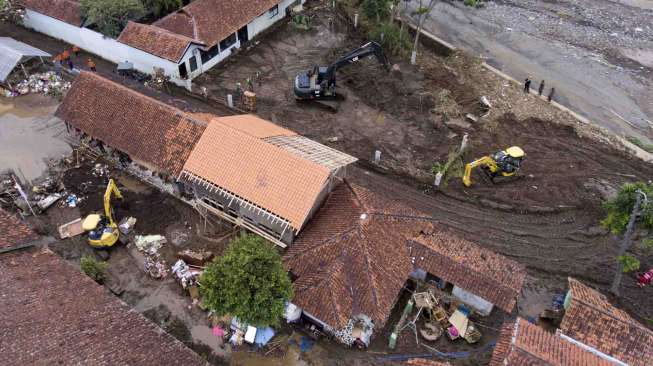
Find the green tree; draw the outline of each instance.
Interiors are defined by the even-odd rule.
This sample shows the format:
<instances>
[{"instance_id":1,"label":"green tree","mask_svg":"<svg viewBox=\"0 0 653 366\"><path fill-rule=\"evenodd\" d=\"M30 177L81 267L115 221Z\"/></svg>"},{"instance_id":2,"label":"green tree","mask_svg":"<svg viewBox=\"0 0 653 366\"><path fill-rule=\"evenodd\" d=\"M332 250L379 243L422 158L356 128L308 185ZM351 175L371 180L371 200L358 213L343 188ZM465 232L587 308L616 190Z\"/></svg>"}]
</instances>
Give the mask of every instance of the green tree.
<instances>
[{"instance_id":1,"label":"green tree","mask_svg":"<svg viewBox=\"0 0 653 366\"><path fill-rule=\"evenodd\" d=\"M82 272L96 281L96 282L101 283L106 279L106 273L107 263L105 262L98 261L91 256L86 255L81 256L80 265Z\"/></svg>"},{"instance_id":2,"label":"green tree","mask_svg":"<svg viewBox=\"0 0 653 366\"><path fill-rule=\"evenodd\" d=\"M653 184L650 183L638 182L623 185L615 198L604 203L604 207L607 212L606 218L601 221L601 225L609 230L616 235L624 235L616 258L618 267L612 282L611 292L618 296L622 276L624 272L634 271L639 269L640 264L639 260L627 252L632 247L632 236L638 223L640 228L648 231L649 237L653 229L653 202L649 202L653 197ZM649 249L653 246L650 238L642 240L641 246L645 249Z\"/></svg>"},{"instance_id":3,"label":"green tree","mask_svg":"<svg viewBox=\"0 0 653 366\"><path fill-rule=\"evenodd\" d=\"M181 0L142 0L146 11L150 11L157 18L170 13L182 7L184 2Z\"/></svg>"},{"instance_id":4,"label":"green tree","mask_svg":"<svg viewBox=\"0 0 653 366\"><path fill-rule=\"evenodd\" d=\"M145 8L140 0L80 0L80 6L81 14L89 21L94 24L101 33L110 37L117 37L121 31L126 25L129 20L136 19L145 14Z\"/></svg>"},{"instance_id":5,"label":"green tree","mask_svg":"<svg viewBox=\"0 0 653 366\"><path fill-rule=\"evenodd\" d=\"M387 17L390 13L390 0L363 0L361 6L364 14L369 20L374 20L378 23L383 19Z\"/></svg>"},{"instance_id":6,"label":"green tree","mask_svg":"<svg viewBox=\"0 0 653 366\"><path fill-rule=\"evenodd\" d=\"M284 310L285 302L292 298L292 286L287 272L283 266L280 255L270 244L260 237L252 235L244 235L233 240L223 255L207 266L200 279L203 304L220 315L228 314L237 317L246 323L256 326L278 325Z\"/></svg>"}]
</instances>

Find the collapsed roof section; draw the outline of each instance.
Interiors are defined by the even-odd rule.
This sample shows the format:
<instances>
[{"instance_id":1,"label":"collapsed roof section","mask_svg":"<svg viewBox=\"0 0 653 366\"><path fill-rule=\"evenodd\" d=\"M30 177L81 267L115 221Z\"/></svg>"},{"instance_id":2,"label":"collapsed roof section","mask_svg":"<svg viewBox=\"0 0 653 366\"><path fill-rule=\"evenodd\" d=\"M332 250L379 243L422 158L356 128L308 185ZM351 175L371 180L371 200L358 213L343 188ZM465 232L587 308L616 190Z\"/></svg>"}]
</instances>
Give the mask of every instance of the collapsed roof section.
<instances>
[{"instance_id":1,"label":"collapsed roof section","mask_svg":"<svg viewBox=\"0 0 653 366\"><path fill-rule=\"evenodd\" d=\"M211 119L205 132L189 157L180 176L180 180L202 184L211 191L225 195L232 195L234 199L242 200L246 206L251 206L287 222L295 231L299 231L319 203L319 197L324 191L335 172L356 159L317 143L313 142L306 154L276 146L268 142L269 137L297 137L295 133L252 115L243 116L221 117ZM321 163L308 157L311 153L316 156L321 153L327 163Z\"/></svg>"},{"instance_id":2,"label":"collapsed roof section","mask_svg":"<svg viewBox=\"0 0 653 366\"><path fill-rule=\"evenodd\" d=\"M56 112L56 116L94 138L129 155L133 159L151 165L158 170L175 176L179 174L186 160L205 129L207 123L189 114L107 79L90 72L81 72Z\"/></svg>"},{"instance_id":3,"label":"collapsed roof section","mask_svg":"<svg viewBox=\"0 0 653 366\"><path fill-rule=\"evenodd\" d=\"M638 366L653 365L653 332L639 323L628 314L612 305L604 295L574 279L569 277L569 293L568 305L563 319L560 328L564 334L597 349L602 352L618 359L632 366Z\"/></svg>"},{"instance_id":4,"label":"collapsed roof section","mask_svg":"<svg viewBox=\"0 0 653 366\"><path fill-rule=\"evenodd\" d=\"M477 287L468 285L464 278L470 267L483 261L475 255L488 255L492 262L500 262L507 259L490 252L486 253L472 244L455 238L455 234L446 232L434 219L346 181L333 191L323 206L283 256L287 267L297 279L293 284L295 291L293 303L335 329L340 329L354 316L361 314L367 315L374 320L375 326L382 327L387 320L399 294L410 274L423 260L429 263L447 263L446 273L435 267L422 268L441 275L456 285L474 291ZM499 302L502 308L510 313L523 283L524 267L510 261L511 273L501 273L481 283L491 291L504 287L517 288L516 293L510 292L509 296L514 298ZM466 250L474 248L469 258L453 251L441 250L453 241L460 241L456 247ZM414 264L417 241L428 243L423 245L418 258L421 262ZM504 282L512 273L517 279ZM495 270L500 273L508 267L501 266ZM496 302L501 300L482 292Z\"/></svg>"},{"instance_id":5,"label":"collapsed roof section","mask_svg":"<svg viewBox=\"0 0 653 366\"><path fill-rule=\"evenodd\" d=\"M8 37L0 37L0 82L4 82L16 66L24 60L33 57L50 57L50 54L24 43Z\"/></svg>"},{"instance_id":6,"label":"collapsed roof section","mask_svg":"<svg viewBox=\"0 0 653 366\"><path fill-rule=\"evenodd\" d=\"M174 13L170 14L154 23L155 26L166 29L171 32L188 37L208 47L212 47L256 18L275 5L279 4L281 0L196 0Z\"/></svg>"}]
</instances>

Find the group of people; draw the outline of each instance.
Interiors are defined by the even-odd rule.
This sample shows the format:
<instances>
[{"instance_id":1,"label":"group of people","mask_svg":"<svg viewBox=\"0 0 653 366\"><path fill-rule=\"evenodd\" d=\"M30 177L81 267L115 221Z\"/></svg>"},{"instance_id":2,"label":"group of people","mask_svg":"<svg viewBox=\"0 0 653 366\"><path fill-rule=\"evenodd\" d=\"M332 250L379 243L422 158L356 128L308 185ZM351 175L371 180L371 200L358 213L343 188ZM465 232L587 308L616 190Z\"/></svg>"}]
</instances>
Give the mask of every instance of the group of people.
<instances>
[{"instance_id":1,"label":"group of people","mask_svg":"<svg viewBox=\"0 0 653 366\"><path fill-rule=\"evenodd\" d=\"M531 80L528 76L525 80L524 87L524 93L530 93ZM538 96L542 96L544 91L545 85L545 80L542 80L539 85L538 92ZM555 93L555 88L551 88L548 94L547 98L548 102L551 102Z\"/></svg>"},{"instance_id":2,"label":"group of people","mask_svg":"<svg viewBox=\"0 0 653 366\"><path fill-rule=\"evenodd\" d=\"M71 72L75 66L73 61L72 56L78 57L81 50L78 46L73 46L71 50L66 49L60 54L56 55L53 60L55 66L55 70L59 73L61 69L64 65L68 67ZM91 71L95 72L97 71L95 62L89 57L86 62L87 66Z\"/></svg>"},{"instance_id":3,"label":"group of people","mask_svg":"<svg viewBox=\"0 0 653 366\"><path fill-rule=\"evenodd\" d=\"M261 79L261 75L260 71L256 71L254 78L248 77L246 80L247 91L254 92L254 81L256 82L259 87L260 87L262 83ZM242 99L244 95L244 90L241 83L237 81L236 86L236 98L242 102Z\"/></svg>"}]
</instances>

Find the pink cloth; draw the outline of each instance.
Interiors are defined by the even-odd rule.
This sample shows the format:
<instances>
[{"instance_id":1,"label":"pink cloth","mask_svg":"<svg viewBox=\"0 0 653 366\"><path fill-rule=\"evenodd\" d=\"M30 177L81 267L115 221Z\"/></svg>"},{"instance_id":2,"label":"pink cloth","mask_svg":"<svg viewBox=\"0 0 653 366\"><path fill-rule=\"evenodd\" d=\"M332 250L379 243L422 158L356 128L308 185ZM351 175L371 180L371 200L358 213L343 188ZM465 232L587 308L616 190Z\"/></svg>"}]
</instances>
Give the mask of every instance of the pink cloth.
<instances>
[{"instance_id":1,"label":"pink cloth","mask_svg":"<svg viewBox=\"0 0 653 366\"><path fill-rule=\"evenodd\" d=\"M212 330L213 335L214 335L217 337L223 337L225 333L225 331L221 328L218 326L214 326Z\"/></svg>"}]
</instances>

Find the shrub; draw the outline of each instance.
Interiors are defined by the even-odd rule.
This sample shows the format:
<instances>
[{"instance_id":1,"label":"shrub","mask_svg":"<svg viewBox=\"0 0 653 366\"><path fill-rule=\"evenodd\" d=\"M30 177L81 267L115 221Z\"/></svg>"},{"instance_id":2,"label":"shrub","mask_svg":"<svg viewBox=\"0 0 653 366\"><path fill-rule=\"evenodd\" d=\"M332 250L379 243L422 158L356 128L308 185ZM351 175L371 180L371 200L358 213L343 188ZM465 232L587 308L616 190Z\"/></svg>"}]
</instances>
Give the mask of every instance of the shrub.
<instances>
[{"instance_id":1,"label":"shrub","mask_svg":"<svg viewBox=\"0 0 653 366\"><path fill-rule=\"evenodd\" d=\"M80 265L82 272L96 281L96 282L101 283L106 279L106 273L107 263L105 262L98 261L91 256L83 255L80 261Z\"/></svg>"}]
</instances>

